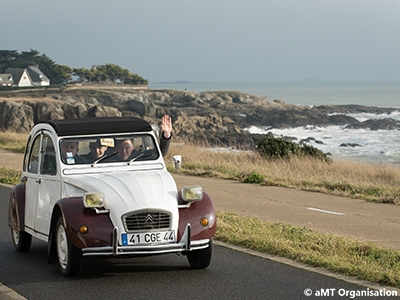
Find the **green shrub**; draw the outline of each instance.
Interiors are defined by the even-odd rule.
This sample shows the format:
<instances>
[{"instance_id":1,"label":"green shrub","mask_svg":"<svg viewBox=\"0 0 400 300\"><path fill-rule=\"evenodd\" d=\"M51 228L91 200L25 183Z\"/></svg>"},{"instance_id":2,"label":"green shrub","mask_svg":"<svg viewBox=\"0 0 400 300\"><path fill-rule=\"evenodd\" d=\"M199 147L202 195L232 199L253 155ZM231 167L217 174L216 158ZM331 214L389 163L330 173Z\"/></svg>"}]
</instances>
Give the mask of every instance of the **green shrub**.
<instances>
[{"instance_id":1,"label":"green shrub","mask_svg":"<svg viewBox=\"0 0 400 300\"><path fill-rule=\"evenodd\" d=\"M305 144L299 145L293 142L286 138L282 137L275 137L270 134L268 134L258 142L257 148L260 154L269 158L278 159L289 159L294 156L298 157L307 156L326 161L330 161L326 154L325 154L320 150L310 145Z\"/></svg>"},{"instance_id":2,"label":"green shrub","mask_svg":"<svg viewBox=\"0 0 400 300\"><path fill-rule=\"evenodd\" d=\"M250 175L243 180L244 183L253 183L262 184L264 181L265 176L264 176L253 171Z\"/></svg>"}]
</instances>

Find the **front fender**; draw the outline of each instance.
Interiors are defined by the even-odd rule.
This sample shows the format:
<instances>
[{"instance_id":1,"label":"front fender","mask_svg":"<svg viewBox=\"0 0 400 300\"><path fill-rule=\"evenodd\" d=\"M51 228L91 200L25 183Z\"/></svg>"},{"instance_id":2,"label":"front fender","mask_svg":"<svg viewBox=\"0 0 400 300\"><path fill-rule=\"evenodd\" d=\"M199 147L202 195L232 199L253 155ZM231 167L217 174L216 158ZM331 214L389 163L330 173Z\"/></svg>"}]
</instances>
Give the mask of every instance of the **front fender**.
<instances>
[{"instance_id":1,"label":"front fender","mask_svg":"<svg viewBox=\"0 0 400 300\"><path fill-rule=\"evenodd\" d=\"M180 240L185 230L186 224L189 223L191 224L191 240L211 239L214 235L216 230L216 215L214 206L212 201L209 195L204 192L203 195L203 199L200 201L192 203L189 208L179 208L179 219L178 236L178 240ZM200 219L205 216L209 221L209 225L205 227L200 224ZM179 190L178 197L178 203L183 204L184 202L181 195L181 193Z\"/></svg>"},{"instance_id":2,"label":"front fender","mask_svg":"<svg viewBox=\"0 0 400 300\"><path fill-rule=\"evenodd\" d=\"M9 208L8 225L13 229L17 231L24 231L25 209L25 183L20 183L13 188L10 194L9 204Z\"/></svg>"},{"instance_id":3,"label":"front fender","mask_svg":"<svg viewBox=\"0 0 400 300\"><path fill-rule=\"evenodd\" d=\"M82 197L75 197L71 198L65 198L57 201L53 216L57 215L57 209L63 218L66 229L67 235L71 243L78 249L93 247L111 246L112 244L113 226L108 213L97 214L95 209L85 208L83 204ZM86 234L82 234L78 229L83 225L88 226L88 231ZM53 229L57 220L53 217L52 224Z\"/></svg>"}]
</instances>

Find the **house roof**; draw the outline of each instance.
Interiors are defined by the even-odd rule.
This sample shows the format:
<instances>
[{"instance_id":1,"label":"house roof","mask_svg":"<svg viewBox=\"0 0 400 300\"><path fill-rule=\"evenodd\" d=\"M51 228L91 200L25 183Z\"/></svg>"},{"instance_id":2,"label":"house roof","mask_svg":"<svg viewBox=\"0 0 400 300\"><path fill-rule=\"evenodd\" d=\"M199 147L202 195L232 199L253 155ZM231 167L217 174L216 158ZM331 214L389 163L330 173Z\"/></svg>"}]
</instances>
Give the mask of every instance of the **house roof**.
<instances>
[{"instance_id":1,"label":"house roof","mask_svg":"<svg viewBox=\"0 0 400 300\"><path fill-rule=\"evenodd\" d=\"M29 66L26 68L32 80L32 82L36 82L49 81L49 80L46 76L38 67L34 66Z\"/></svg>"},{"instance_id":2,"label":"house roof","mask_svg":"<svg viewBox=\"0 0 400 300\"><path fill-rule=\"evenodd\" d=\"M10 68L5 71L6 74L11 74L13 78L14 82L14 83L18 83L20 80L25 70L26 69L18 68ZM29 73L28 76L30 76Z\"/></svg>"}]
</instances>

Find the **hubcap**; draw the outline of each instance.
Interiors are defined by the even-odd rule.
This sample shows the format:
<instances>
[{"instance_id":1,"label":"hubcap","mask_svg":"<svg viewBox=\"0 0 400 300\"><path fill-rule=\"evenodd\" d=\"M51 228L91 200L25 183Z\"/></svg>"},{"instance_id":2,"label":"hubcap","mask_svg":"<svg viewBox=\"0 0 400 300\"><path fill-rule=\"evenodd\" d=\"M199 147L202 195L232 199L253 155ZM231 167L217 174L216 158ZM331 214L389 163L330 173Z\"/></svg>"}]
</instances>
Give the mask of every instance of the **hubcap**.
<instances>
[{"instance_id":1,"label":"hubcap","mask_svg":"<svg viewBox=\"0 0 400 300\"><path fill-rule=\"evenodd\" d=\"M66 233L64 228L61 224L58 228L57 233L57 249L60 266L64 269L67 268L68 262L68 249L67 238Z\"/></svg>"},{"instance_id":2,"label":"hubcap","mask_svg":"<svg viewBox=\"0 0 400 300\"><path fill-rule=\"evenodd\" d=\"M19 244L20 236L20 232L13 229L13 231L12 229L14 243L17 245Z\"/></svg>"}]
</instances>

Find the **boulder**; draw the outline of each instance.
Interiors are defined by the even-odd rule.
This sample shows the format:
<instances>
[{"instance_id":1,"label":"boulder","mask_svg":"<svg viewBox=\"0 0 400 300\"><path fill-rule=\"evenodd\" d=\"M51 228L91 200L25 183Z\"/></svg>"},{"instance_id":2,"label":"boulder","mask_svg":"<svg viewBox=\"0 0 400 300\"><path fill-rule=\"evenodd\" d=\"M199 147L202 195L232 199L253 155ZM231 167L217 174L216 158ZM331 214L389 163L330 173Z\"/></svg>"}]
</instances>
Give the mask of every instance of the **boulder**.
<instances>
[{"instance_id":1,"label":"boulder","mask_svg":"<svg viewBox=\"0 0 400 300\"><path fill-rule=\"evenodd\" d=\"M372 119L347 125L345 128L352 129L369 129L374 131L379 130L399 130L400 128L400 122L391 118L385 118L381 119Z\"/></svg>"},{"instance_id":2,"label":"boulder","mask_svg":"<svg viewBox=\"0 0 400 300\"><path fill-rule=\"evenodd\" d=\"M31 106L16 102L12 101L4 101L0 103L0 114L1 118L0 127L2 131L6 130L19 133L25 133L30 131L34 124L34 112Z\"/></svg>"}]
</instances>

